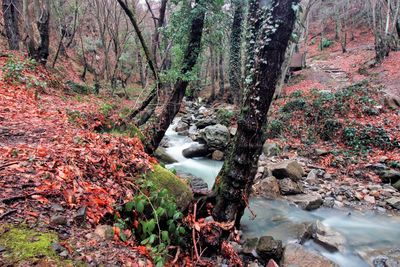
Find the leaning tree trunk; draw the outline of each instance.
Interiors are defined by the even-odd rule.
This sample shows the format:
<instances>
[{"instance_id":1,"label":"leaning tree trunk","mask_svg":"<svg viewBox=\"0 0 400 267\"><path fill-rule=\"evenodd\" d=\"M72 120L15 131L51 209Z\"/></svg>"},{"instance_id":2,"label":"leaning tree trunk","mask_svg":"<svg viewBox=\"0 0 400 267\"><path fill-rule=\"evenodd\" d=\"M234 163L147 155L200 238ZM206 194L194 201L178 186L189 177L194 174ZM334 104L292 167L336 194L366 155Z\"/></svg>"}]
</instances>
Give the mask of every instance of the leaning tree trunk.
<instances>
[{"instance_id":1,"label":"leaning tree trunk","mask_svg":"<svg viewBox=\"0 0 400 267\"><path fill-rule=\"evenodd\" d=\"M267 121L267 114L274 95L275 87L278 81L289 40L292 33L296 17L295 10L298 6L299 0L273 0L271 6L265 6L265 0L249 0L248 30L248 41L246 66L247 72L245 94L238 123L237 134L233 142L226 160L214 186L213 190L216 195L216 204L213 210L213 218L221 222L234 222L238 225L243 214L256 173L258 158L261 153L263 144L266 138L263 131L263 127Z\"/></svg>"},{"instance_id":2,"label":"leaning tree trunk","mask_svg":"<svg viewBox=\"0 0 400 267\"><path fill-rule=\"evenodd\" d=\"M20 35L19 31L18 22L19 13L18 8L18 0L3 0L2 7L3 5L4 26L6 35L8 40L9 48L11 50L19 50Z\"/></svg>"},{"instance_id":3,"label":"leaning tree trunk","mask_svg":"<svg viewBox=\"0 0 400 267\"><path fill-rule=\"evenodd\" d=\"M145 147L145 151L151 155L156 150L165 134L166 130L172 122L177 113L178 113L189 82L185 77L192 70L196 63L201 49L201 43L206 9L202 4L206 1L198 0L194 9L189 35L188 41L182 65L181 74L174 86L174 88L170 96L161 110L161 114L153 115L154 122L153 122L146 128L145 133L147 137Z\"/></svg>"},{"instance_id":4,"label":"leaning tree trunk","mask_svg":"<svg viewBox=\"0 0 400 267\"><path fill-rule=\"evenodd\" d=\"M241 69L241 50L242 32L243 26L244 8L244 4L243 0L233 0L234 8L234 16L232 24L232 29L230 41L230 47L229 70L229 75L230 91L229 93L231 97L228 99L232 99L235 104L240 104L242 92L241 91L241 78L242 74Z\"/></svg>"}]
</instances>

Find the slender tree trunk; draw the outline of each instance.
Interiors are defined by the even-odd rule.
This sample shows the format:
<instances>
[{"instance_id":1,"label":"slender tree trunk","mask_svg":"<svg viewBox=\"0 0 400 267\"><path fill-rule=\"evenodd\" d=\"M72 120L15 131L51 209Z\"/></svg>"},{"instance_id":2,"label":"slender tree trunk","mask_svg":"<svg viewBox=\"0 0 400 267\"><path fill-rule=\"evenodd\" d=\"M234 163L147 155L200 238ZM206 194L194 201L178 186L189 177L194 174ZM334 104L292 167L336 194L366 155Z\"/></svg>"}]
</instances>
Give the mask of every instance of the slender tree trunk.
<instances>
[{"instance_id":1,"label":"slender tree trunk","mask_svg":"<svg viewBox=\"0 0 400 267\"><path fill-rule=\"evenodd\" d=\"M151 155L156 150L165 134L166 130L172 122L174 118L179 111L186 89L189 83L189 80L183 78L192 70L196 63L201 49L201 44L205 15L205 7L200 5L205 2L202 0L197 0L192 15L193 17L191 23L187 47L185 52L180 76L175 84L173 91L163 107L160 114L154 117L154 122L148 126L145 132L147 136L145 147L145 151Z\"/></svg>"},{"instance_id":2,"label":"slender tree trunk","mask_svg":"<svg viewBox=\"0 0 400 267\"><path fill-rule=\"evenodd\" d=\"M211 89L211 94L208 100L209 103L212 103L215 99L216 89L215 85L216 77L216 62L213 48L210 45L210 56L211 66L210 71Z\"/></svg>"},{"instance_id":3,"label":"slender tree trunk","mask_svg":"<svg viewBox=\"0 0 400 267\"><path fill-rule=\"evenodd\" d=\"M241 52L242 33L243 27L244 8L244 4L243 0L233 0L234 10L234 15L232 25L232 29L230 43L229 73L230 92L229 93L231 97L227 99L232 99L235 104L240 104L242 92L241 93L242 84L241 80L242 80Z\"/></svg>"},{"instance_id":4,"label":"slender tree trunk","mask_svg":"<svg viewBox=\"0 0 400 267\"><path fill-rule=\"evenodd\" d=\"M248 30L249 42L247 50L246 70L247 68L246 87L244 101L238 121L238 131L227 158L214 186L214 191L216 195L216 204L213 210L213 218L221 222L234 222L238 225L245 209L256 172L258 159L261 153L263 144L266 138L263 133L263 127L267 121L267 114L274 95L275 87L278 81L289 40L292 33L296 17L294 10L300 0L272 0L272 9L262 6L265 1L259 0L249 0Z\"/></svg>"},{"instance_id":5,"label":"slender tree trunk","mask_svg":"<svg viewBox=\"0 0 400 267\"><path fill-rule=\"evenodd\" d=\"M224 56L223 51L221 51L219 57L219 96L222 100L225 94L225 84L224 69L224 65L223 67L224 61Z\"/></svg>"},{"instance_id":6,"label":"slender tree trunk","mask_svg":"<svg viewBox=\"0 0 400 267\"><path fill-rule=\"evenodd\" d=\"M2 7L3 7L4 25L6 35L8 40L9 48L11 50L19 50L20 35L19 31L18 22L19 12L17 7L19 6L18 1L19 0L3 0Z\"/></svg>"},{"instance_id":7,"label":"slender tree trunk","mask_svg":"<svg viewBox=\"0 0 400 267\"><path fill-rule=\"evenodd\" d=\"M62 31L60 40L58 46L54 59L52 64L52 68L54 68L59 56L63 43L63 42L65 35L66 32L64 31Z\"/></svg>"}]
</instances>

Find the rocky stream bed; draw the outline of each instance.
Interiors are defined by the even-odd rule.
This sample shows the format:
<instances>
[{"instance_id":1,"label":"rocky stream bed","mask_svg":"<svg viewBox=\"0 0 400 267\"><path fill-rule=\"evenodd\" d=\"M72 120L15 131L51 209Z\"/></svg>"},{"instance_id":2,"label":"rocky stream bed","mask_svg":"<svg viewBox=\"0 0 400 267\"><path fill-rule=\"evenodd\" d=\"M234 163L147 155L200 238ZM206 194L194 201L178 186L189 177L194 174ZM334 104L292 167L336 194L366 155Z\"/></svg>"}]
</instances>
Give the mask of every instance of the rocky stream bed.
<instances>
[{"instance_id":1,"label":"rocky stream bed","mask_svg":"<svg viewBox=\"0 0 400 267\"><path fill-rule=\"evenodd\" d=\"M312 161L303 157L287 158L279 156L281 149L275 144L267 141L263 148L263 153L260 157L250 207L242 218L242 242L233 244L236 251L252 266L261 266L268 263L264 259L274 259L268 266L277 263L281 266L400 266L400 214L400 194L396 184L400 179L400 173L390 169L383 163L366 166L372 171L380 172L384 183L365 182L351 176L339 179L335 174L328 173L323 168L313 165ZM235 125L224 125L219 120L216 110L187 102L184 114L175 120L167 132L162 146L157 152L157 156L169 169L173 169L182 176L188 178L194 193L205 194L212 187L214 180L222 166L225 152L229 141L236 133ZM327 151L317 150L316 155L324 155ZM225 106L224 110L232 110L230 106Z\"/></svg>"}]
</instances>

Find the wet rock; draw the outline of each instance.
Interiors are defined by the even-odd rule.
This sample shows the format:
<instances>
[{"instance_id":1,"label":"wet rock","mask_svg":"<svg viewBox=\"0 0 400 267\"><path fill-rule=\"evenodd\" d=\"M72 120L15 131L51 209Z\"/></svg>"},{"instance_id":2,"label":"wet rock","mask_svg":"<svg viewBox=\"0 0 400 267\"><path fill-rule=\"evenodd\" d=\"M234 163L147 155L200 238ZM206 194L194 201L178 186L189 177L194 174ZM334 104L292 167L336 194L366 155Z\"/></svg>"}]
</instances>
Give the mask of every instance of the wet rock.
<instances>
[{"instance_id":1,"label":"wet rock","mask_svg":"<svg viewBox=\"0 0 400 267\"><path fill-rule=\"evenodd\" d=\"M107 240L112 240L114 236L114 234L113 227L109 225L98 225L96 228L94 233L99 237L102 239Z\"/></svg>"},{"instance_id":2,"label":"wet rock","mask_svg":"<svg viewBox=\"0 0 400 267\"><path fill-rule=\"evenodd\" d=\"M314 230L312 236L315 241L324 247L328 250L334 252L339 251L343 251L346 241L344 237L344 236L330 228L331 227L326 226L319 221L317 221L314 226Z\"/></svg>"},{"instance_id":3,"label":"wet rock","mask_svg":"<svg viewBox=\"0 0 400 267\"><path fill-rule=\"evenodd\" d=\"M224 151L229 142L230 138L230 134L228 129L226 126L219 124L211 126L208 126L201 131L200 134L201 138L205 141L207 145L210 150L219 150Z\"/></svg>"},{"instance_id":4,"label":"wet rock","mask_svg":"<svg viewBox=\"0 0 400 267\"><path fill-rule=\"evenodd\" d=\"M76 213L74 217L74 221L78 224L81 224L85 222L86 220L87 207L85 206L84 206L80 208Z\"/></svg>"},{"instance_id":5,"label":"wet rock","mask_svg":"<svg viewBox=\"0 0 400 267\"><path fill-rule=\"evenodd\" d=\"M335 204L335 199L332 197L326 197L323 201L323 205L324 207L333 208Z\"/></svg>"},{"instance_id":6,"label":"wet rock","mask_svg":"<svg viewBox=\"0 0 400 267\"><path fill-rule=\"evenodd\" d=\"M175 128L175 131L178 133L184 132L189 130L189 124L186 123L182 121L179 121Z\"/></svg>"},{"instance_id":7,"label":"wet rock","mask_svg":"<svg viewBox=\"0 0 400 267\"><path fill-rule=\"evenodd\" d=\"M303 175L305 175L304 171L302 167L297 161L293 160L288 160L272 165L271 164L270 168L273 175L274 176L278 179L290 178L295 181L297 181L301 179Z\"/></svg>"},{"instance_id":8,"label":"wet rock","mask_svg":"<svg viewBox=\"0 0 400 267\"><path fill-rule=\"evenodd\" d=\"M66 216L60 215L55 215L50 218L50 223L53 225L67 225L68 221Z\"/></svg>"},{"instance_id":9,"label":"wet rock","mask_svg":"<svg viewBox=\"0 0 400 267\"><path fill-rule=\"evenodd\" d=\"M198 177L193 176L188 174L184 174L180 176L182 176L188 180L193 193L202 195L206 195L209 192L208 185L204 180Z\"/></svg>"},{"instance_id":10,"label":"wet rock","mask_svg":"<svg viewBox=\"0 0 400 267\"><path fill-rule=\"evenodd\" d=\"M267 264L266 267L279 267L279 265L272 259L270 259Z\"/></svg>"},{"instance_id":11,"label":"wet rock","mask_svg":"<svg viewBox=\"0 0 400 267\"><path fill-rule=\"evenodd\" d=\"M299 183L294 181L289 178L285 178L283 179L278 181L279 183L280 191L282 195L290 195L299 194L303 192L303 188L302 187Z\"/></svg>"},{"instance_id":12,"label":"wet rock","mask_svg":"<svg viewBox=\"0 0 400 267\"><path fill-rule=\"evenodd\" d=\"M367 168L371 170L378 171L382 171L388 169L386 165L382 163L376 163L374 164L370 164L366 165L366 169Z\"/></svg>"},{"instance_id":13,"label":"wet rock","mask_svg":"<svg viewBox=\"0 0 400 267\"><path fill-rule=\"evenodd\" d=\"M218 161L222 161L224 158L224 154L223 152L219 150L215 150L212 154L212 159Z\"/></svg>"},{"instance_id":14,"label":"wet rock","mask_svg":"<svg viewBox=\"0 0 400 267\"><path fill-rule=\"evenodd\" d=\"M279 262L282 256L283 250L282 241L280 240L276 240L271 236L264 236L259 239L256 249L256 251L260 258L266 261L270 259L272 259Z\"/></svg>"},{"instance_id":15,"label":"wet rock","mask_svg":"<svg viewBox=\"0 0 400 267\"><path fill-rule=\"evenodd\" d=\"M253 185L253 191L255 195L260 196L267 198L270 198L274 199L279 197L280 195L280 190L278 181L275 177L271 176L266 178L265 178Z\"/></svg>"},{"instance_id":16,"label":"wet rock","mask_svg":"<svg viewBox=\"0 0 400 267\"><path fill-rule=\"evenodd\" d=\"M258 242L258 238L249 238L245 240L243 244L243 248L242 252L245 254L253 255L255 256L256 249Z\"/></svg>"},{"instance_id":17,"label":"wet rock","mask_svg":"<svg viewBox=\"0 0 400 267\"><path fill-rule=\"evenodd\" d=\"M310 239L312 235L312 224L308 223L297 223L289 221L281 223L280 222L277 226L270 229L266 232L265 231L265 235L270 235L277 239L286 240L296 240L300 243L302 244L306 241Z\"/></svg>"},{"instance_id":18,"label":"wet rock","mask_svg":"<svg viewBox=\"0 0 400 267\"><path fill-rule=\"evenodd\" d=\"M199 157L203 157L208 155L209 153L209 151L207 145L203 144L194 144L189 147L183 150L182 153L184 157L188 158Z\"/></svg>"},{"instance_id":19,"label":"wet rock","mask_svg":"<svg viewBox=\"0 0 400 267\"><path fill-rule=\"evenodd\" d=\"M237 127L229 127L229 131L231 135L231 136L235 136L237 132Z\"/></svg>"},{"instance_id":20,"label":"wet rock","mask_svg":"<svg viewBox=\"0 0 400 267\"><path fill-rule=\"evenodd\" d=\"M294 203L304 210L308 210L309 211L317 209L323 204L323 201L321 195L317 193L311 192L313 193L302 194L287 196L286 197L287 200Z\"/></svg>"},{"instance_id":21,"label":"wet rock","mask_svg":"<svg viewBox=\"0 0 400 267\"><path fill-rule=\"evenodd\" d=\"M165 148L163 147L158 147L154 154L155 157L161 162L166 163L164 164L169 164L176 163L177 161L167 153Z\"/></svg>"},{"instance_id":22,"label":"wet rock","mask_svg":"<svg viewBox=\"0 0 400 267\"><path fill-rule=\"evenodd\" d=\"M400 191L400 180L398 181L392 185L396 190Z\"/></svg>"},{"instance_id":23,"label":"wet rock","mask_svg":"<svg viewBox=\"0 0 400 267\"><path fill-rule=\"evenodd\" d=\"M216 119L208 117L207 118L203 118L198 120L195 124L198 129L202 129L207 127L208 126L214 125L217 124Z\"/></svg>"},{"instance_id":24,"label":"wet rock","mask_svg":"<svg viewBox=\"0 0 400 267\"><path fill-rule=\"evenodd\" d=\"M268 141L266 141L263 146L263 152L266 157L278 156L280 149L277 143L273 143Z\"/></svg>"},{"instance_id":25,"label":"wet rock","mask_svg":"<svg viewBox=\"0 0 400 267\"><path fill-rule=\"evenodd\" d=\"M399 210L400 210L400 197L392 197L386 200L386 201L390 206Z\"/></svg>"},{"instance_id":26,"label":"wet rock","mask_svg":"<svg viewBox=\"0 0 400 267\"><path fill-rule=\"evenodd\" d=\"M364 199L365 201L371 204L375 204L376 202L375 198L374 196L366 195L365 194Z\"/></svg>"},{"instance_id":27,"label":"wet rock","mask_svg":"<svg viewBox=\"0 0 400 267\"><path fill-rule=\"evenodd\" d=\"M306 180L306 182L310 184L310 185L314 185L318 184L318 173L319 171L315 169L312 169L308 174Z\"/></svg>"},{"instance_id":28,"label":"wet rock","mask_svg":"<svg viewBox=\"0 0 400 267\"><path fill-rule=\"evenodd\" d=\"M383 171L380 173L380 177L382 181L382 182L386 183L390 183L394 184L398 182L400 179L400 173L399 171L391 170L385 170L387 171Z\"/></svg>"},{"instance_id":29,"label":"wet rock","mask_svg":"<svg viewBox=\"0 0 400 267\"><path fill-rule=\"evenodd\" d=\"M388 248L380 248L378 249L368 248L361 251L358 251L358 255L366 262L371 266L378 267L396 267L400 266L400 247L395 248L391 247L386 247Z\"/></svg>"},{"instance_id":30,"label":"wet rock","mask_svg":"<svg viewBox=\"0 0 400 267\"><path fill-rule=\"evenodd\" d=\"M303 246L296 244L289 244L285 247L282 259L282 267L312 267L310 266L317 267L338 267L335 263L324 257L314 252L306 250Z\"/></svg>"}]
</instances>

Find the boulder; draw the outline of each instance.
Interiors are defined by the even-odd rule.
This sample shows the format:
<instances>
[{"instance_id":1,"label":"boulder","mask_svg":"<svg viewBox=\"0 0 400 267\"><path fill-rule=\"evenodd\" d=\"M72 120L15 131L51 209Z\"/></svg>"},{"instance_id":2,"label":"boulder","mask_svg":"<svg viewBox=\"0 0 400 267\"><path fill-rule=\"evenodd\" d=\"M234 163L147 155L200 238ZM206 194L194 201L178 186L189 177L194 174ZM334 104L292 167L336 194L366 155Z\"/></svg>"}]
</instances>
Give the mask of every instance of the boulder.
<instances>
[{"instance_id":1,"label":"boulder","mask_svg":"<svg viewBox=\"0 0 400 267\"><path fill-rule=\"evenodd\" d=\"M205 117L207 118L203 118L196 121L198 122L195 122L196 127L199 129L203 129L207 127L208 126L214 125L217 124L217 123L215 119L210 117Z\"/></svg>"},{"instance_id":2,"label":"boulder","mask_svg":"<svg viewBox=\"0 0 400 267\"><path fill-rule=\"evenodd\" d=\"M272 165L271 164L270 168L273 175L274 176L278 179L290 178L295 181L299 180L305 175L304 171L302 167L297 161L293 160L288 160Z\"/></svg>"},{"instance_id":3,"label":"boulder","mask_svg":"<svg viewBox=\"0 0 400 267\"><path fill-rule=\"evenodd\" d=\"M400 197L392 197L386 200L386 202L391 206L396 209L400 210Z\"/></svg>"},{"instance_id":4,"label":"boulder","mask_svg":"<svg viewBox=\"0 0 400 267\"><path fill-rule=\"evenodd\" d=\"M178 162L166 152L166 148L162 147L158 147L156 151L154 152L154 156L161 162L165 164L170 164Z\"/></svg>"},{"instance_id":5,"label":"boulder","mask_svg":"<svg viewBox=\"0 0 400 267\"><path fill-rule=\"evenodd\" d=\"M303 188L299 183L294 181L289 178L285 178L283 179L278 181L279 183L280 191L282 195L291 195L303 193Z\"/></svg>"},{"instance_id":6,"label":"boulder","mask_svg":"<svg viewBox=\"0 0 400 267\"><path fill-rule=\"evenodd\" d=\"M256 238L249 238L245 240L243 244L243 248L242 253L251 255L255 256L256 249L258 242L258 238L254 237Z\"/></svg>"},{"instance_id":7,"label":"boulder","mask_svg":"<svg viewBox=\"0 0 400 267\"><path fill-rule=\"evenodd\" d=\"M279 197L280 195L280 190L278 181L275 177L271 176L266 178L265 178L253 185L253 192L255 195L267 198L271 198L274 199Z\"/></svg>"},{"instance_id":8,"label":"boulder","mask_svg":"<svg viewBox=\"0 0 400 267\"><path fill-rule=\"evenodd\" d=\"M280 149L277 143L269 142L268 140L264 143L263 148L263 152L266 157L278 156Z\"/></svg>"},{"instance_id":9,"label":"boulder","mask_svg":"<svg viewBox=\"0 0 400 267\"><path fill-rule=\"evenodd\" d=\"M200 133L201 137L206 143L210 150L219 150L224 151L228 144L230 139L230 134L228 129L226 126L219 124L216 125L208 126L202 130L201 131Z\"/></svg>"},{"instance_id":10,"label":"boulder","mask_svg":"<svg viewBox=\"0 0 400 267\"><path fill-rule=\"evenodd\" d=\"M207 145L203 144L194 144L189 147L183 150L182 153L184 157L188 158L199 157L203 157L208 155L209 153L209 151Z\"/></svg>"},{"instance_id":11,"label":"boulder","mask_svg":"<svg viewBox=\"0 0 400 267\"><path fill-rule=\"evenodd\" d=\"M294 203L304 210L308 210L309 211L317 209L323 204L323 201L321 195L317 193L313 192L312 193L302 194L287 196L286 197L287 200Z\"/></svg>"},{"instance_id":12,"label":"boulder","mask_svg":"<svg viewBox=\"0 0 400 267\"><path fill-rule=\"evenodd\" d=\"M304 247L298 244L288 244L285 248L283 254L281 267L309 267L311 266L316 267L337 267L338 265L326 258L314 252L306 250Z\"/></svg>"},{"instance_id":13,"label":"boulder","mask_svg":"<svg viewBox=\"0 0 400 267\"><path fill-rule=\"evenodd\" d=\"M68 221L67 217L62 215L55 215L50 218L50 223L53 225L67 225Z\"/></svg>"},{"instance_id":14,"label":"boulder","mask_svg":"<svg viewBox=\"0 0 400 267\"><path fill-rule=\"evenodd\" d=\"M346 240L343 235L338 232L335 231L329 227L323 224L319 221L317 221L313 226L313 231L312 238L318 243L324 247L328 250L333 252L340 251L344 251Z\"/></svg>"},{"instance_id":15,"label":"boulder","mask_svg":"<svg viewBox=\"0 0 400 267\"><path fill-rule=\"evenodd\" d=\"M271 236L264 236L259 239L259 240L257 244L256 251L258 255L262 260L267 261L271 259L275 260L275 261L279 262L282 256L283 250L282 241L280 240L276 240Z\"/></svg>"},{"instance_id":16,"label":"boulder","mask_svg":"<svg viewBox=\"0 0 400 267\"><path fill-rule=\"evenodd\" d=\"M189 124L186 123L182 121L179 121L175 127L175 131L178 133L185 132L189 130Z\"/></svg>"},{"instance_id":17,"label":"boulder","mask_svg":"<svg viewBox=\"0 0 400 267\"><path fill-rule=\"evenodd\" d=\"M398 182L400 179L400 173L399 171L391 170L385 170L387 171L383 171L380 173L380 177L382 181L382 182L386 183L390 183L394 184Z\"/></svg>"},{"instance_id":18,"label":"boulder","mask_svg":"<svg viewBox=\"0 0 400 267\"><path fill-rule=\"evenodd\" d=\"M222 161L224 158L224 154L223 152L219 150L215 150L212 154L212 159L218 161Z\"/></svg>"},{"instance_id":19,"label":"boulder","mask_svg":"<svg viewBox=\"0 0 400 267\"><path fill-rule=\"evenodd\" d=\"M203 179L189 174L180 174L180 176L185 178L188 180L193 193L202 195L206 195L209 192L208 185Z\"/></svg>"},{"instance_id":20,"label":"boulder","mask_svg":"<svg viewBox=\"0 0 400 267\"><path fill-rule=\"evenodd\" d=\"M396 267L400 266L400 247L388 247L384 248L380 248L378 249L370 248L366 248L361 251L358 251L358 255L366 262L371 266L384 267Z\"/></svg>"}]
</instances>

